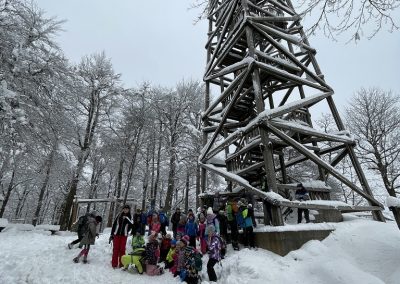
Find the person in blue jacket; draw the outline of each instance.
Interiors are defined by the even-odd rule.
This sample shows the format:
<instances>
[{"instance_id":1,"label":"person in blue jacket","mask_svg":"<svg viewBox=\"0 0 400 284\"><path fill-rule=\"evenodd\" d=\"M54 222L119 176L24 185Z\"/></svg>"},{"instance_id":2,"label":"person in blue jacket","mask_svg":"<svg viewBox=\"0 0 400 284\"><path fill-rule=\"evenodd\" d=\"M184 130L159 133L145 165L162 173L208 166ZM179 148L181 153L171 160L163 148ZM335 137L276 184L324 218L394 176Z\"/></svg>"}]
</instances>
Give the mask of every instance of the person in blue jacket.
<instances>
[{"instance_id":1,"label":"person in blue jacket","mask_svg":"<svg viewBox=\"0 0 400 284\"><path fill-rule=\"evenodd\" d=\"M251 214L252 210L248 208L247 204L247 200L243 199L241 199L238 203L239 207L239 211L237 215L237 222L239 226L243 229L244 236L244 246L246 247L250 246L251 248L255 248L255 244L253 228L253 219Z\"/></svg>"},{"instance_id":2,"label":"person in blue jacket","mask_svg":"<svg viewBox=\"0 0 400 284\"><path fill-rule=\"evenodd\" d=\"M188 220L185 226L185 234L189 236L189 246L196 248L196 239L198 232L198 225L195 221L195 217L193 213L193 212L188 214Z\"/></svg>"}]
</instances>

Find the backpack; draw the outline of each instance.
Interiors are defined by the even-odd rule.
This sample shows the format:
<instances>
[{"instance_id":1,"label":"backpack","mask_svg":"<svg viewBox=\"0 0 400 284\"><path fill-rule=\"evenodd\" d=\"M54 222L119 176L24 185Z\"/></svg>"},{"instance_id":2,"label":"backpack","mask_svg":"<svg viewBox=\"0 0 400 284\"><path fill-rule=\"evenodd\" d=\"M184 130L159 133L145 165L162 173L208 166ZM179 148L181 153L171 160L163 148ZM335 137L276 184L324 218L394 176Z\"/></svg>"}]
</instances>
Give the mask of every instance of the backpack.
<instances>
[{"instance_id":1,"label":"backpack","mask_svg":"<svg viewBox=\"0 0 400 284\"><path fill-rule=\"evenodd\" d=\"M185 250L185 266L189 266L193 271L193 269L198 272L202 270L202 254L196 250L192 247L186 247Z\"/></svg>"},{"instance_id":2,"label":"backpack","mask_svg":"<svg viewBox=\"0 0 400 284\"><path fill-rule=\"evenodd\" d=\"M165 214L161 212L160 214L159 212L159 220L161 224L166 224L168 223L168 219Z\"/></svg>"},{"instance_id":3,"label":"backpack","mask_svg":"<svg viewBox=\"0 0 400 284\"><path fill-rule=\"evenodd\" d=\"M236 214L237 224L242 228L244 228L245 222L244 218L242 214L243 211L242 210L238 213L240 214Z\"/></svg>"},{"instance_id":4,"label":"backpack","mask_svg":"<svg viewBox=\"0 0 400 284\"><path fill-rule=\"evenodd\" d=\"M77 221L73 224L71 230L75 232L82 233L86 232L87 228L88 218L85 214L84 216L80 216Z\"/></svg>"},{"instance_id":5,"label":"backpack","mask_svg":"<svg viewBox=\"0 0 400 284\"><path fill-rule=\"evenodd\" d=\"M225 241L220 236L216 235L216 236L219 240L221 248L221 256L223 259L226 254L227 245Z\"/></svg>"}]
</instances>

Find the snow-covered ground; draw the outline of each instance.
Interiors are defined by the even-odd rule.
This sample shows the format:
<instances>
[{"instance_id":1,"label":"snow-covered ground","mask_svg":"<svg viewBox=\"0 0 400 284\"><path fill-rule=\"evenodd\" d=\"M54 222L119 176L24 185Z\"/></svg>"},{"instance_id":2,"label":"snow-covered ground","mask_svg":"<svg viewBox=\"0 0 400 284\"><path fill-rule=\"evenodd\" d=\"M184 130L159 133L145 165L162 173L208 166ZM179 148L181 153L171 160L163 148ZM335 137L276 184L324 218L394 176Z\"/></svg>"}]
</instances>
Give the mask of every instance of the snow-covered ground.
<instances>
[{"instance_id":1,"label":"snow-covered ground","mask_svg":"<svg viewBox=\"0 0 400 284\"><path fill-rule=\"evenodd\" d=\"M382 223L346 215L344 223L332 224L336 229L325 241L311 241L305 244L301 249L294 251L283 257L261 249L256 251L244 249L237 252L229 250L226 259L222 261L222 266L217 266L218 283L230 284L265 283L338 284L354 284L358 283L369 284L382 283L391 284L400 284L400 231L394 222ZM71 259L78 253L78 249L68 250L66 244L76 238L75 234L67 232L51 236L50 232L37 230L31 231L20 231L16 228L8 228L0 234L0 284L30 283L34 284L61 283L80 283L84 284L99 283L111 284L116 283L154 284L159 283L179 283L179 279L174 279L169 272L161 276L150 277L146 275L138 275L119 270L113 270L110 265L111 255L111 247L108 243L108 234L101 235L92 248L89 255L89 264L74 264ZM203 283L207 283L206 268L204 263L202 273Z\"/></svg>"}]
</instances>

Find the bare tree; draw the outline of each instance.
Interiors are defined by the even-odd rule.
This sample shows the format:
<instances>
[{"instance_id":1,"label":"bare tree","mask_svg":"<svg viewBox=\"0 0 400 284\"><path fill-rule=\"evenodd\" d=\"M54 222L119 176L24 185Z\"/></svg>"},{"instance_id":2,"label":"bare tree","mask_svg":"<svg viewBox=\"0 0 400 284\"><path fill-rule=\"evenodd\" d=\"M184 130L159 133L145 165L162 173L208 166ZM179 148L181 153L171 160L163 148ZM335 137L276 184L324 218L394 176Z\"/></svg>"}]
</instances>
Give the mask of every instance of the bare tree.
<instances>
[{"instance_id":1,"label":"bare tree","mask_svg":"<svg viewBox=\"0 0 400 284\"><path fill-rule=\"evenodd\" d=\"M359 1L351 0L299 0L293 2L297 7L301 16L308 16L312 15L312 25L308 30L308 34L312 34L318 30L322 30L325 35L333 39L337 36L348 31L352 34L351 39L359 40L363 33L366 26L372 23L374 27L373 31L368 34L369 39L376 35L380 31L386 27L390 32L399 28L395 21L394 12L399 8L400 4L399 0L363 0ZM216 2L212 0L192 0L190 8L201 9L196 22L206 17L207 13L208 7ZM288 7L294 8L290 0L287 0ZM267 2L269 1L247 0L253 2ZM271 3L266 5L266 7L275 5Z\"/></svg>"},{"instance_id":2,"label":"bare tree","mask_svg":"<svg viewBox=\"0 0 400 284\"><path fill-rule=\"evenodd\" d=\"M71 223L70 216L73 200L76 194L80 177L82 173L83 168L90 153L90 149L99 123L100 117L107 110L110 103L110 99L118 87L119 75L114 73L110 59L106 58L105 53L91 55L83 59L78 68L79 79L83 86L81 90L83 94L78 95L77 102L77 108L79 112L77 115L77 127L76 131L77 137L77 142L79 149L77 152L77 162L73 176L70 183L63 213L60 218L60 222L61 228L65 230ZM82 129L82 124L86 125Z\"/></svg>"},{"instance_id":3,"label":"bare tree","mask_svg":"<svg viewBox=\"0 0 400 284\"><path fill-rule=\"evenodd\" d=\"M391 31L399 28L393 18L394 11L399 7L400 3L398 0L363 0L359 1L349 0L299 0L300 7L304 9L301 13L303 15L316 13L316 18L308 32L312 33L321 28L326 36L334 38L343 32L350 31L352 35L352 39L358 40L364 32L363 28L368 24L373 23L374 27L373 31L368 34L369 39L376 35L381 29L386 28Z\"/></svg>"},{"instance_id":4,"label":"bare tree","mask_svg":"<svg viewBox=\"0 0 400 284\"><path fill-rule=\"evenodd\" d=\"M356 93L346 111L346 117L349 128L358 140L359 147L357 149L361 161L365 164L372 170L379 174L389 195L395 197L399 192L400 184L399 180L400 174L400 100L399 96L389 91L385 91L375 87L376 88L362 89ZM400 212L394 212L396 220L400 221Z\"/></svg>"}]
</instances>

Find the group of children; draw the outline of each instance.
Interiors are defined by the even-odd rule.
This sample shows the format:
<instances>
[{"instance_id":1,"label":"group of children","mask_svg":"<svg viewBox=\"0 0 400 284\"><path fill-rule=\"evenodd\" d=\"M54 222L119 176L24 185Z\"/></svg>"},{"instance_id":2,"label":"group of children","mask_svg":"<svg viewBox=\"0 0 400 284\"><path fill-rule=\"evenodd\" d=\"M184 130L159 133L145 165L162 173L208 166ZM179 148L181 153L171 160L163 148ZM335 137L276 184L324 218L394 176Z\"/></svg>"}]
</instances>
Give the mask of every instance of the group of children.
<instances>
[{"instance_id":1,"label":"group of children","mask_svg":"<svg viewBox=\"0 0 400 284\"><path fill-rule=\"evenodd\" d=\"M175 276L188 283L198 283L200 278L199 273L202 269L203 263L203 256L208 253L207 273L210 281L218 281L214 267L224 256L226 248L225 242L220 236L219 220L211 208L198 210L197 216L190 210L187 215L182 213L177 208L178 214L174 217L179 217L173 229L173 237L166 233L167 219L163 212L153 212L145 214L138 210L132 218L130 207L126 204L116 217L113 223L109 240L113 245L113 251L111 264L113 268L121 268L125 270L134 267L139 274L145 273L152 276L161 274L168 270ZM79 219L76 224L80 228L77 229L80 240L68 244L68 248L79 242L84 247L77 257L72 260L78 263L83 255L83 262L86 263L90 245L94 243L98 226L102 219L94 211ZM130 245L132 249L131 253L126 254L126 244L130 231L133 235ZM149 235L146 243L143 223L148 226ZM171 220L174 225L175 221L173 217Z\"/></svg>"},{"instance_id":2,"label":"group of children","mask_svg":"<svg viewBox=\"0 0 400 284\"><path fill-rule=\"evenodd\" d=\"M210 207L206 216L200 211L197 218L191 210L187 215L179 214L179 220L174 228L174 237L169 234L162 234L160 227L160 219L157 213L153 213L151 220L148 225L150 234L146 246L142 230L136 230L135 235L132 239L132 252L121 257L121 261L125 271L134 265L137 271L141 275L145 270L146 274L153 276L161 274L168 270L176 277L178 277L189 284L198 282L200 278L199 273L202 269L203 257L208 251L209 259L207 265L207 271L210 281L217 281L217 277L214 268L215 264L219 262L223 256L226 245L217 232L218 220ZM200 246L197 248L196 239Z\"/></svg>"}]
</instances>

